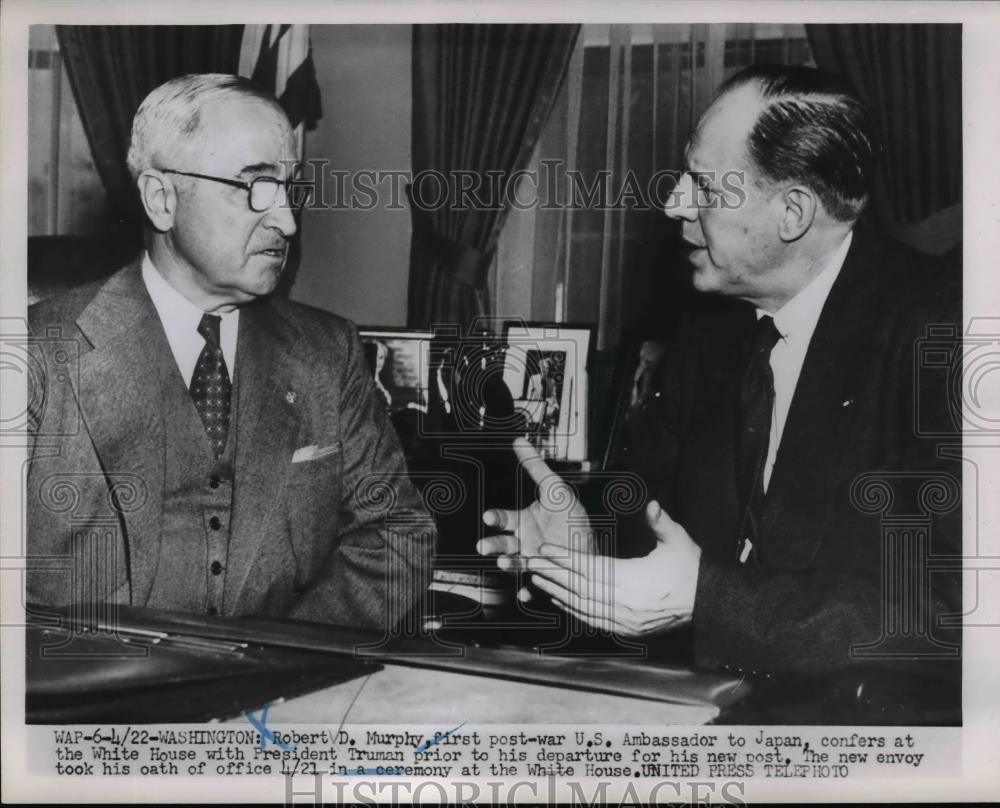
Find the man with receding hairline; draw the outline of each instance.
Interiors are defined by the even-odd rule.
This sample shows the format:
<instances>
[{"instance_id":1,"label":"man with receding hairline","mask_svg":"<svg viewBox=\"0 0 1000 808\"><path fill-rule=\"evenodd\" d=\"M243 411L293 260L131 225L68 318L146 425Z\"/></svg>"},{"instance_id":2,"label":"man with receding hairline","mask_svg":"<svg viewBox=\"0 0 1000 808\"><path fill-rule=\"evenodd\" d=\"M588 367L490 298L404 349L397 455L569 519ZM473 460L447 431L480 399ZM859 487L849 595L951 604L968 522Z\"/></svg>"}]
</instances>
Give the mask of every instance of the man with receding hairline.
<instances>
[{"instance_id":1,"label":"man with receding hairline","mask_svg":"<svg viewBox=\"0 0 1000 808\"><path fill-rule=\"evenodd\" d=\"M32 306L29 323L44 353L68 342L80 350L68 386L47 373L32 392L32 447L27 490L28 556L71 560L69 568L30 568L28 600L43 604L101 601L208 615L282 616L388 631L426 592L435 529L408 477L398 440L375 393L355 327L339 317L271 295L282 273L302 200L294 183L295 146L290 123L275 99L237 75L207 74L179 77L156 88L143 102L134 119L128 162L146 218L145 249L140 259L111 277ZM72 489L72 508L54 493ZM52 355L43 353L42 367L53 368Z\"/></svg>"},{"instance_id":2,"label":"man with receding hairline","mask_svg":"<svg viewBox=\"0 0 1000 808\"><path fill-rule=\"evenodd\" d=\"M732 77L700 119L686 151L686 170L666 206L666 215L680 225L696 290L732 299L733 306L684 316L661 375L654 451L643 447L650 496L633 559L599 555L594 544L573 545L581 510L545 502L551 475L526 444L515 447L540 487L540 500L522 511L487 511L483 521L510 532L481 541L480 552L499 555L501 568L528 569L533 586L578 620L619 634L669 645L669 628L690 627L695 664L757 678L786 674L821 674L876 661L901 674L930 670L948 677L943 698L957 704L959 637L941 619L961 614L960 573L928 567L930 558L960 557L960 472L956 462L937 456L935 440L920 435L914 419L920 382L916 350L929 325L954 322L962 306L942 269L928 259L888 243L857 223L868 196L876 148L869 115L860 101L836 80L810 68L754 66ZM929 533L899 551L864 497L881 473L897 485L895 508L925 510ZM952 492L935 505L907 488L915 480ZM947 418L946 390L935 389L920 403Z\"/></svg>"}]
</instances>

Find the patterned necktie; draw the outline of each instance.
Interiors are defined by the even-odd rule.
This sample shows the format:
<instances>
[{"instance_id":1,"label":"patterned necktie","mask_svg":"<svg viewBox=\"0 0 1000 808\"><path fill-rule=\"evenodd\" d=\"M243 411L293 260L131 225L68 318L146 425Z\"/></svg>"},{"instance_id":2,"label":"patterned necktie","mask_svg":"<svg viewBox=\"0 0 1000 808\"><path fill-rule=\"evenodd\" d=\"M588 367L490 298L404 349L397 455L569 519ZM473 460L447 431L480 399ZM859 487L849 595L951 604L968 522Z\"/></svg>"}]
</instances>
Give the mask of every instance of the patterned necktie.
<instances>
[{"instance_id":1,"label":"patterned necktie","mask_svg":"<svg viewBox=\"0 0 1000 808\"><path fill-rule=\"evenodd\" d=\"M196 331L205 339L205 344L199 356L192 379L190 393L212 446L215 457L219 457L225 449L230 425L231 383L220 342L220 317L204 313Z\"/></svg>"},{"instance_id":2,"label":"patterned necktie","mask_svg":"<svg viewBox=\"0 0 1000 808\"><path fill-rule=\"evenodd\" d=\"M740 389L739 428L737 446L737 478L742 518L738 550L740 563L748 561L758 541L758 532L764 497L763 479L770 434L771 420L774 403L774 387L773 374L769 363L771 350L780 338L771 316L758 318L749 362Z\"/></svg>"}]
</instances>

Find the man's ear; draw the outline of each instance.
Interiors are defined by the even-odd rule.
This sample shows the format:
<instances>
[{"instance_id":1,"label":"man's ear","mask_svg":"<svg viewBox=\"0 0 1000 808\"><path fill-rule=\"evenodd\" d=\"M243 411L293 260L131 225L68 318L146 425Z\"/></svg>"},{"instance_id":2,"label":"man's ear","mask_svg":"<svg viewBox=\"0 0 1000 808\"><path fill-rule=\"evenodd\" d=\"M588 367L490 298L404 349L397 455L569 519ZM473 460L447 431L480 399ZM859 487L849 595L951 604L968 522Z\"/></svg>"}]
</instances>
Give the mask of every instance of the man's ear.
<instances>
[{"instance_id":1,"label":"man's ear","mask_svg":"<svg viewBox=\"0 0 1000 808\"><path fill-rule=\"evenodd\" d=\"M791 186L783 191L779 198L782 205L782 211L779 223L779 237L786 242L794 241L802 237L810 228L817 213L818 199L812 190L803 186Z\"/></svg>"},{"instance_id":2,"label":"man's ear","mask_svg":"<svg viewBox=\"0 0 1000 808\"><path fill-rule=\"evenodd\" d=\"M171 180L163 173L154 169L146 169L138 176L137 183L140 199L147 216L155 230L159 232L167 232L173 228L177 205L177 197L176 190Z\"/></svg>"}]
</instances>

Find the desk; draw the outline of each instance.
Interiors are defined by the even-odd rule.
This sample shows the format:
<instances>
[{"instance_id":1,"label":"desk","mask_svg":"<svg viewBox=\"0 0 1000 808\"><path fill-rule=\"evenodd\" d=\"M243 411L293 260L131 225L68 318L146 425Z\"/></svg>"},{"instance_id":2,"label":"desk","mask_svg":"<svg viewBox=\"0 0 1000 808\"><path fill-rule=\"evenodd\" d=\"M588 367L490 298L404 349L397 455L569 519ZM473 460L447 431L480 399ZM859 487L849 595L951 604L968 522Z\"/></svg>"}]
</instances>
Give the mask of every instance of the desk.
<instances>
[{"instance_id":1,"label":"desk","mask_svg":"<svg viewBox=\"0 0 1000 808\"><path fill-rule=\"evenodd\" d=\"M612 724L667 724L688 725L705 724L720 712L717 707L682 705L644 699L575 690L432 669L387 664L382 670L271 706L268 719L270 723L335 724L417 724L454 726L468 720L469 724L564 724L575 723ZM241 717L232 723L244 722Z\"/></svg>"},{"instance_id":2,"label":"desk","mask_svg":"<svg viewBox=\"0 0 1000 808\"><path fill-rule=\"evenodd\" d=\"M396 637L312 623L256 618L219 618L118 606L113 619L74 626L63 609L64 625L32 625L27 637L29 715L34 723L188 721L239 715L245 709L272 704L271 721L287 723L429 723L500 723L701 724L713 719L722 707L739 701L747 692L746 684L732 678L609 656L561 656L529 649L433 642L426 638ZM73 653L60 659L52 653L72 646ZM59 617L59 608L48 612L49 622Z\"/></svg>"}]
</instances>

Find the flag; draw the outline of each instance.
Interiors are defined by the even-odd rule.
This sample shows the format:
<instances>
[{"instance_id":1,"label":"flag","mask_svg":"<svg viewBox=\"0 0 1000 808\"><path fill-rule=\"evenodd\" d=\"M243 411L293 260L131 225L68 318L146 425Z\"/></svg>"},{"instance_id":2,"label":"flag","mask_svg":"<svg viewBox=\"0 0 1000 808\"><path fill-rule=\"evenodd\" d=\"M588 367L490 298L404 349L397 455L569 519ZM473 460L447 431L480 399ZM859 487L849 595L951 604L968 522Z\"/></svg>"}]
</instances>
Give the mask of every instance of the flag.
<instances>
[{"instance_id":1,"label":"flag","mask_svg":"<svg viewBox=\"0 0 1000 808\"><path fill-rule=\"evenodd\" d=\"M239 74L252 80L273 93L290 119L295 133L299 159L303 158L303 131L314 129L322 114L319 90L309 40L309 27L305 25L269 25L245 25L241 45Z\"/></svg>"}]
</instances>

